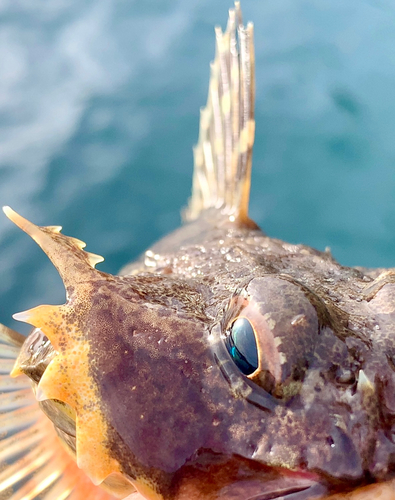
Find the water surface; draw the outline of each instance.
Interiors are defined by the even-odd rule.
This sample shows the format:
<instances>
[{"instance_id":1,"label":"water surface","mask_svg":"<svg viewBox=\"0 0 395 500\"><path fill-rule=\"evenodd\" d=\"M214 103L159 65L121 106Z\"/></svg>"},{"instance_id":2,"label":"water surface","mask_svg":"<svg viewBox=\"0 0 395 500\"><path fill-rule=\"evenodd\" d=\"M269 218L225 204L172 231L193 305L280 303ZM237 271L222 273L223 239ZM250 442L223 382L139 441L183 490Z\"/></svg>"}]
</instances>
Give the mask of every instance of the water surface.
<instances>
[{"instance_id":1,"label":"water surface","mask_svg":"<svg viewBox=\"0 0 395 500\"><path fill-rule=\"evenodd\" d=\"M38 224L62 224L65 233L86 240L89 250L107 257L100 269L114 273L156 239L179 225L179 211L189 197L192 166L192 146L197 140L199 109L206 99L210 60L214 53L214 24L225 24L229 0L93 0L0 0L0 204L8 204ZM395 3L385 0L263 0L245 0L242 5L245 19L254 21L256 37L257 99L256 115L257 129L252 188L251 215L269 235L319 248L331 247L334 256L344 265L394 266L395 239ZM15 327L10 314L42 303L61 303L65 294L55 271L35 244L4 217L0 217L0 321Z\"/></svg>"}]
</instances>

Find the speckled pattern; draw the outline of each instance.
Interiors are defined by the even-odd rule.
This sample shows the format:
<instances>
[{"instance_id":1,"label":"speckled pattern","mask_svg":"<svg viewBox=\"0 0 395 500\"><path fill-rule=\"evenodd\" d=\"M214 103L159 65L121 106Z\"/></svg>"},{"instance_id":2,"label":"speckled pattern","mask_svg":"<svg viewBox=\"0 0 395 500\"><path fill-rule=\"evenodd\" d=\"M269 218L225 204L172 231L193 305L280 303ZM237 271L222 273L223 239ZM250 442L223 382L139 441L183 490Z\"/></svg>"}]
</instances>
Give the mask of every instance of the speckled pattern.
<instances>
[{"instance_id":1,"label":"speckled pattern","mask_svg":"<svg viewBox=\"0 0 395 500\"><path fill-rule=\"evenodd\" d=\"M273 412L265 413L264 420L252 405L248 405L248 421L243 422L243 409L233 406L235 425L230 428L222 419L221 423L234 434L228 444L232 452L270 464L308 468L345 480L365 481L372 475L382 479L391 474L394 449L391 439L391 427L393 407L392 389L394 381L392 353L394 349L392 296L393 292L392 273L385 273L374 280L370 272L340 266L327 251L323 253L301 245L292 245L266 237L258 231L243 231L238 228L217 228L192 243L189 235L195 231L187 228L187 243L172 253L156 253L160 245L147 252L145 271L163 273L163 277L176 275L196 283L206 301L206 313L212 325L223 315L232 299L244 286L254 301L268 302L280 321L282 310L277 308L274 298L276 283L281 297L278 307L295 308L294 315L303 314L304 322L295 332L297 336L294 347L286 340L286 348L296 357L298 342L303 341L302 333L305 328L312 355L303 348L306 375L297 375L303 379L299 393L285 405L280 399ZM313 306L317 318L307 321L308 315L301 309L303 301ZM236 446L238 434L244 437L243 451ZM288 296L284 292L284 286L300 291ZM167 403L165 399L156 401L155 410ZM253 450L246 453L246 442L254 443ZM188 342L189 336L183 333L183 342ZM189 361L192 355L197 349L189 349ZM374 293L367 298L366 293L374 288ZM196 366L202 366L201 360L196 358ZM211 375L209 384L214 384L215 377ZM147 353L152 342L147 342ZM181 239L178 232L174 238Z\"/></svg>"}]
</instances>

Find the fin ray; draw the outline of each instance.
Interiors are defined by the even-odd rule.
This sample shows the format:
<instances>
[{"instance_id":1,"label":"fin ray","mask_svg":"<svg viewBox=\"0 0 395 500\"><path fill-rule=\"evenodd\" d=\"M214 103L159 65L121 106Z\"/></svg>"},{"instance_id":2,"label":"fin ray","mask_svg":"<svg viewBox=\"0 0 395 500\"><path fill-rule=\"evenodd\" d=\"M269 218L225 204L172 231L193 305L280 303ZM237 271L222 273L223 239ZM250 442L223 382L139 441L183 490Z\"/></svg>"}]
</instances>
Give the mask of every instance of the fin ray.
<instances>
[{"instance_id":1,"label":"fin ray","mask_svg":"<svg viewBox=\"0 0 395 500\"><path fill-rule=\"evenodd\" d=\"M0 394L0 407L2 411L10 411L19 408L27 406L30 404L30 395L31 389L20 389L22 390L17 390L10 393L6 393Z\"/></svg>"},{"instance_id":2,"label":"fin ray","mask_svg":"<svg viewBox=\"0 0 395 500\"><path fill-rule=\"evenodd\" d=\"M255 65L253 35L253 24L243 26L239 2L235 2L235 8L229 11L229 17L226 31L222 32L221 28L216 27L216 55L211 70L207 105L201 112L198 142L194 149L194 169L192 195L184 215L187 221L196 220L204 210L212 208L220 209L224 214L232 216L242 224L251 224L248 215L252 153L255 131L254 109L255 91Z\"/></svg>"},{"instance_id":3,"label":"fin ray","mask_svg":"<svg viewBox=\"0 0 395 500\"><path fill-rule=\"evenodd\" d=\"M2 349L6 349L11 347L15 347L19 350L23 343L25 339L23 335L16 331L0 323L0 345ZM2 358L1 354L0 355Z\"/></svg>"},{"instance_id":4,"label":"fin ray","mask_svg":"<svg viewBox=\"0 0 395 500\"><path fill-rule=\"evenodd\" d=\"M39 443L39 441L43 439L45 435L40 427L35 424L27 429L2 440L0 443L0 463L3 463L8 460L29 449Z\"/></svg>"}]
</instances>

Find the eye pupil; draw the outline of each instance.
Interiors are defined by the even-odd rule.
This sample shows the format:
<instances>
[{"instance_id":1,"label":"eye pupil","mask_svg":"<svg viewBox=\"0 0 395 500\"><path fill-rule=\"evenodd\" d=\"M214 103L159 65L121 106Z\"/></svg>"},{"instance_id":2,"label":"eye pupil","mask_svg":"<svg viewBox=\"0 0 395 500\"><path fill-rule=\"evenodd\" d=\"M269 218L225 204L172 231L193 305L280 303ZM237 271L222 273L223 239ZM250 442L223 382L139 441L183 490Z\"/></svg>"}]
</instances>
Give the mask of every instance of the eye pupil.
<instances>
[{"instance_id":1,"label":"eye pupil","mask_svg":"<svg viewBox=\"0 0 395 500\"><path fill-rule=\"evenodd\" d=\"M258 354L256 341L254 331L250 322L245 318L237 318L232 324L227 333L225 344L230 355L237 366L243 374L248 375L252 374L258 367Z\"/></svg>"}]
</instances>

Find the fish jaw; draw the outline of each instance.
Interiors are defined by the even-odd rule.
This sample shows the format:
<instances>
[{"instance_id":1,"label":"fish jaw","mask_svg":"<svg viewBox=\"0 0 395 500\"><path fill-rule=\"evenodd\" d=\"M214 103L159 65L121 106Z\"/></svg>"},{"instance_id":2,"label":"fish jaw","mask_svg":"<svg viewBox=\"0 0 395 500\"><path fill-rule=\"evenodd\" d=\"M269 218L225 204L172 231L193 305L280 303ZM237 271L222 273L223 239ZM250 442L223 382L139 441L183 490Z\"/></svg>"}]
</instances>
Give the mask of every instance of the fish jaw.
<instances>
[{"instance_id":1,"label":"fish jaw","mask_svg":"<svg viewBox=\"0 0 395 500\"><path fill-rule=\"evenodd\" d=\"M178 500L206 500L253 499L285 499L289 498L303 500L326 493L326 487L319 483L319 477L314 474L306 472L295 472L284 469L266 467L235 456L226 458L222 457L210 462L213 458L208 455L201 456L197 463L183 467L175 476L173 486L174 498Z\"/></svg>"},{"instance_id":2,"label":"fish jaw","mask_svg":"<svg viewBox=\"0 0 395 500\"><path fill-rule=\"evenodd\" d=\"M395 500L395 480L383 483L368 485L346 493L338 493L331 495L327 495L322 486L313 484L305 489L297 492L298 485L295 485L295 490L288 495L289 500L391 500ZM225 490L221 493L228 496L222 497L215 494L203 495L201 486L190 483L185 485L180 489L179 494L174 497L174 500L232 500L237 498L237 485L232 485L229 491ZM241 496L242 500L265 500L268 498L271 500L287 500L287 496L285 490L277 489L277 492L269 492L266 484L265 489L261 490L256 494L243 491ZM137 496L137 494L132 494L123 500L143 500L143 498L151 500L150 496ZM239 487L244 488L247 483L240 483Z\"/></svg>"}]
</instances>

